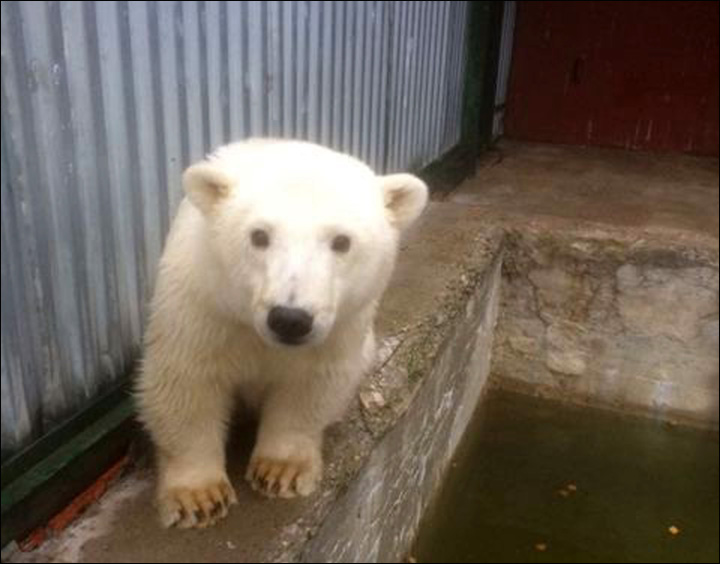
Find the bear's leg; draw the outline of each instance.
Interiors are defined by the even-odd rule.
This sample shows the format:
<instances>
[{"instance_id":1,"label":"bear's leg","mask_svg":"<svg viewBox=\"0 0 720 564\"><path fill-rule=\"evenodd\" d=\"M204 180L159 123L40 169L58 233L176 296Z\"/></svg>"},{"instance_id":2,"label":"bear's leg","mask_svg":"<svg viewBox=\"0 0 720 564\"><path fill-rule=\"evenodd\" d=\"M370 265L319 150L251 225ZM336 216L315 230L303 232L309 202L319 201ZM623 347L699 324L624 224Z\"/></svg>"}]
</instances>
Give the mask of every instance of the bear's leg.
<instances>
[{"instance_id":1,"label":"bear's leg","mask_svg":"<svg viewBox=\"0 0 720 564\"><path fill-rule=\"evenodd\" d=\"M321 454L322 436L322 429L301 429L277 426L264 417L261 423L256 444L246 473L246 477L253 489L271 497L293 498L297 495L306 496L316 490L322 476L322 458Z\"/></svg>"},{"instance_id":2,"label":"bear's leg","mask_svg":"<svg viewBox=\"0 0 720 564\"><path fill-rule=\"evenodd\" d=\"M162 524L167 527L174 526L184 528L209 526L227 515L228 506L238 502L225 470L225 444L227 427L231 408L230 402L231 394L217 386L208 383L201 392L193 393L189 390L177 391L155 410L146 409L143 417L157 445L159 480L157 494L157 502Z\"/></svg>"},{"instance_id":3,"label":"bear's leg","mask_svg":"<svg viewBox=\"0 0 720 564\"><path fill-rule=\"evenodd\" d=\"M325 378L319 375L307 378L294 374L290 382L284 382L269 394L262 408L257 439L245 477L254 489L270 497L292 498L298 495L306 496L315 491L322 477L322 438L324 428L341 416L354 392L353 376L336 374L334 378Z\"/></svg>"}]
</instances>

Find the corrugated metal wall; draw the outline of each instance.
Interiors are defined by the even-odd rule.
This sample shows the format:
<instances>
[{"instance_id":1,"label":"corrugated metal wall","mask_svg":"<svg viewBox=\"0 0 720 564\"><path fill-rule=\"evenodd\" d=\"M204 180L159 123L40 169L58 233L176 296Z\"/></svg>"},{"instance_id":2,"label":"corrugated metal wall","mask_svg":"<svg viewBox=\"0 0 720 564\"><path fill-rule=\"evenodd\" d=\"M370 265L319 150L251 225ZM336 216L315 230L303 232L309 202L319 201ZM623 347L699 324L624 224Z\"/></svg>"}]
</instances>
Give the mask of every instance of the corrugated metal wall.
<instances>
[{"instance_id":1,"label":"corrugated metal wall","mask_svg":"<svg viewBox=\"0 0 720 564\"><path fill-rule=\"evenodd\" d=\"M4 459L81 408L128 372L137 356L154 269L170 219L181 196L179 178L183 167L224 142L258 134L310 139L355 154L383 171L421 167L459 142L467 2L32 2L2 1L2 450Z\"/></svg>"}]
</instances>

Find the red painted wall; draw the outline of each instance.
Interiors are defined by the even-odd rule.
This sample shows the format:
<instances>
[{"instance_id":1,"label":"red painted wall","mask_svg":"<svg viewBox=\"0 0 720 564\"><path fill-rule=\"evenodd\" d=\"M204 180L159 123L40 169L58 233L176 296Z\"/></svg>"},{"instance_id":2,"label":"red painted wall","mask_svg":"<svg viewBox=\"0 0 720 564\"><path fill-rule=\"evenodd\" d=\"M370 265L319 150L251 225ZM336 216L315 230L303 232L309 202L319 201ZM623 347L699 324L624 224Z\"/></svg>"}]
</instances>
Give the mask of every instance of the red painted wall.
<instances>
[{"instance_id":1,"label":"red painted wall","mask_svg":"<svg viewBox=\"0 0 720 564\"><path fill-rule=\"evenodd\" d=\"M519 139L573 144L610 146L648 150L718 155L718 67L718 1L589 1L528 1L519 3L505 128L507 136Z\"/></svg>"}]
</instances>

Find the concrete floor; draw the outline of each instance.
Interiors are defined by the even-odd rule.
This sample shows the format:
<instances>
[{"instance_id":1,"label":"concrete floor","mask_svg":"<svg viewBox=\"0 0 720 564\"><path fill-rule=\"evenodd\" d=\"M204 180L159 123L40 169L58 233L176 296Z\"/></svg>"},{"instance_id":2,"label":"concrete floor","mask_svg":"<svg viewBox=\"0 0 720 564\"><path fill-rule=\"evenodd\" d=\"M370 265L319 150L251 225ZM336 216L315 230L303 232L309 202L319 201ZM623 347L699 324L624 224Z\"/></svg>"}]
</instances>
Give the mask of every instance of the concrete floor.
<instances>
[{"instance_id":1,"label":"concrete floor","mask_svg":"<svg viewBox=\"0 0 720 564\"><path fill-rule=\"evenodd\" d=\"M586 148L504 141L481 160L475 176L462 184L449 198L453 202L479 206L495 219L512 218L536 221L569 220L575 222L589 222L672 236L680 234L718 239L718 159L676 155L659 155L610 149Z\"/></svg>"},{"instance_id":2,"label":"concrete floor","mask_svg":"<svg viewBox=\"0 0 720 564\"><path fill-rule=\"evenodd\" d=\"M542 223L552 229L564 229L568 224L609 225L638 237L655 236L694 241L718 255L718 160L679 156L661 156L600 149L586 149L504 142L480 161L476 175L431 208L402 255L400 268L381 313L380 334L388 336L431 315L441 320L437 297L458 280L466 280L465 266L477 260L477 249L495 236L488 234L513 223L527 224ZM151 500L151 476L145 468L124 477L102 502L66 532L36 552L13 555L15 561L75 561L98 562L127 561L196 561L221 562L256 561L269 553L267 542L272 537L276 550L306 533L300 524L323 502L263 500L240 486L241 505L220 526L204 531L163 531L156 523ZM361 465L371 441L354 415L331 438L331 444L348 444L347 452L338 457L329 474L352 474ZM232 463L240 476L248 444L238 448ZM393 423L403 414L399 407Z\"/></svg>"}]
</instances>

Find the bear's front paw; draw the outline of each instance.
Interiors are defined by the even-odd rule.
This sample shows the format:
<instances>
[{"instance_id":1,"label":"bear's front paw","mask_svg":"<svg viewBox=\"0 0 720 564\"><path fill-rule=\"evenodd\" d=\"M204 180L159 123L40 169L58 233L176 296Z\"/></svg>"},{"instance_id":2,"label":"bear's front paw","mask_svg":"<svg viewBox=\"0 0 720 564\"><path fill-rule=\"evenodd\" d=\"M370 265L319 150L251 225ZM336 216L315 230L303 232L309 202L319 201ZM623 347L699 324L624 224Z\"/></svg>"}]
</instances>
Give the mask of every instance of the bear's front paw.
<instances>
[{"instance_id":1,"label":"bear's front paw","mask_svg":"<svg viewBox=\"0 0 720 564\"><path fill-rule=\"evenodd\" d=\"M236 493L226 478L195 485L170 487L159 492L158 501L161 523L166 527L176 526L182 528L203 528L213 525L227 515L229 505L237 504Z\"/></svg>"},{"instance_id":2,"label":"bear's front paw","mask_svg":"<svg viewBox=\"0 0 720 564\"><path fill-rule=\"evenodd\" d=\"M253 455L249 464L246 477L253 489L269 497L293 498L298 495L307 496L314 492L320 482L322 471L322 463L318 455L292 457L283 459L260 455Z\"/></svg>"}]
</instances>

